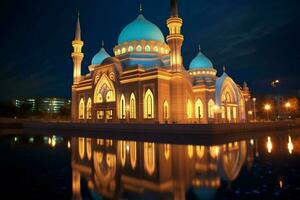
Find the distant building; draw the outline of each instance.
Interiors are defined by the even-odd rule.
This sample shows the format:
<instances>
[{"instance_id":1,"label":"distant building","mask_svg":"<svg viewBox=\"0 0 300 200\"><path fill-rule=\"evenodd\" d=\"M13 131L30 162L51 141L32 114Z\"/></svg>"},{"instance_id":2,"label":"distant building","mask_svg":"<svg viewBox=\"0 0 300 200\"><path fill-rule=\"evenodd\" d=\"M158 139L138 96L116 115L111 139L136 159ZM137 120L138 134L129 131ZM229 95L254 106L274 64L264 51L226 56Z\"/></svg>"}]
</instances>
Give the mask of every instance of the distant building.
<instances>
[{"instance_id":1,"label":"distant building","mask_svg":"<svg viewBox=\"0 0 300 200\"><path fill-rule=\"evenodd\" d=\"M26 104L31 106L31 112L40 112L52 114L56 114L59 113L61 108L71 104L71 101L63 98L49 97L51 98L19 98L14 100L14 105L19 108Z\"/></svg>"}]
</instances>

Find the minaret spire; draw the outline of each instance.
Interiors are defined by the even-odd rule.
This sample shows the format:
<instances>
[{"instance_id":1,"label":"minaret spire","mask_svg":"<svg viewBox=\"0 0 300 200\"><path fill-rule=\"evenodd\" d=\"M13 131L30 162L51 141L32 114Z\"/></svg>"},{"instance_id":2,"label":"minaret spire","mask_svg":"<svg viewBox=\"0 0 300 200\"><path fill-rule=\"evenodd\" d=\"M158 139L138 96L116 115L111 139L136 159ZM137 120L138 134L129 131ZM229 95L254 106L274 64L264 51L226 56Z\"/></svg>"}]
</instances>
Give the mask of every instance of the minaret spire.
<instances>
[{"instance_id":1,"label":"minaret spire","mask_svg":"<svg viewBox=\"0 0 300 200\"><path fill-rule=\"evenodd\" d=\"M171 17L178 17L178 7L177 0L171 0Z\"/></svg>"},{"instance_id":2,"label":"minaret spire","mask_svg":"<svg viewBox=\"0 0 300 200\"><path fill-rule=\"evenodd\" d=\"M80 82L81 78L81 65L84 55L82 52L82 48L84 44L84 43L81 39L81 33L80 20L79 18L80 14L78 10L77 18L77 22L76 26L75 37L73 41L72 40L73 51L71 55L72 56L73 64L73 84L77 84Z\"/></svg>"},{"instance_id":3,"label":"minaret spire","mask_svg":"<svg viewBox=\"0 0 300 200\"><path fill-rule=\"evenodd\" d=\"M171 9L171 15L169 19L167 21L167 26L169 30L169 34L167 37L167 41L169 45L170 48L171 66L173 72L177 72L184 71L183 62L181 54L181 49L183 42L184 38L182 34L181 33L181 29L183 24L183 20L179 17L178 16L178 7L177 0L170 0Z\"/></svg>"},{"instance_id":4,"label":"minaret spire","mask_svg":"<svg viewBox=\"0 0 300 200\"><path fill-rule=\"evenodd\" d=\"M80 13L78 10L77 17L77 21L75 35L75 39L73 40L81 41L81 33L80 18Z\"/></svg>"},{"instance_id":5,"label":"minaret spire","mask_svg":"<svg viewBox=\"0 0 300 200\"><path fill-rule=\"evenodd\" d=\"M143 12L143 7L142 3L140 3L139 8L139 14L142 14Z\"/></svg>"}]
</instances>

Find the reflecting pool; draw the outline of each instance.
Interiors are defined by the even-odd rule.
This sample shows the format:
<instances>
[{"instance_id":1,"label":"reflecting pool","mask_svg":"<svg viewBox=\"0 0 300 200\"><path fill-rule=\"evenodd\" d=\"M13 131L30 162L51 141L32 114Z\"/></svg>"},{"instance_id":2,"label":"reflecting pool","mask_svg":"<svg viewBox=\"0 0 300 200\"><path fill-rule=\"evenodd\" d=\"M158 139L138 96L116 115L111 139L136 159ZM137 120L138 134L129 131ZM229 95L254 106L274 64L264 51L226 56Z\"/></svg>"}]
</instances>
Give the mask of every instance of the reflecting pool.
<instances>
[{"instance_id":1,"label":"reflecting pool","mask_svg":"<svg viewBox=\"0 0 300 200\"><path fill-rule=\"evenodd\" d=\"M2 195L8 195L10 199L17 199L21 197L27 199L72 199L76 200L95 199L174 199L178 200L195 199L300 199L300 138L297 132L233 139L225 142L219 141L215 143L205 144L200 141L190 145L165 143L154 143L150 141L132 141L79 137L62 137L53 135L45 136L11 136L1 137L0 145L1 155L2 187L1 185Z\"/></svg>"}]
</instances>

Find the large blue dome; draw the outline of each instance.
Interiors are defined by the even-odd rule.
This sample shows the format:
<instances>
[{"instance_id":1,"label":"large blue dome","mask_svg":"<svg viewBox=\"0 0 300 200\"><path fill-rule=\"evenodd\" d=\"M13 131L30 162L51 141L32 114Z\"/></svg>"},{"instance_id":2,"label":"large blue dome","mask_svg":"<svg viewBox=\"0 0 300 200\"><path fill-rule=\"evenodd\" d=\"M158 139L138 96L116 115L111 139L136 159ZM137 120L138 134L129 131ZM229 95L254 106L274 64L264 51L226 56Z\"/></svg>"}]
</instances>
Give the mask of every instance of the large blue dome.
<instances>
[{"instance_id":1,"label":"large blue dome","mask_svg":"<svg viewBox=\"0 0 300 200\"><path fill-rule=\"evenodd\" d=\"M164 42L164 37L161 31L156 25L149 21L141 14L136 18L136 19L125 27L121 32L118 39L118 44L120 44L137 40L147 40L145 41L153 40L157 41Z\"/></svg>"},{"instance_id":2,"label":"large blue dome","mask_svg":"<svg viewBox=\"0 0 300 200\"><path fill-rule=\"evenodd\" d=\"M200 50L198 54L191 62L189 68L190 70L202 68L213 68L213 65L211 61L210 61Z\"/></svg>"},{"instance_id":3,"label":"large blue dome","mask_svg":"<svg viewBox=\"0 0 300 200\"><path fill-rule=\"evenodd\" d=\"M102 47L98 53L93 57L92 61L92 65L98 65L102 63L104 59L109 58L107 57L111 57L110 56L103 47Z\"/></svg>"}]
</instances>

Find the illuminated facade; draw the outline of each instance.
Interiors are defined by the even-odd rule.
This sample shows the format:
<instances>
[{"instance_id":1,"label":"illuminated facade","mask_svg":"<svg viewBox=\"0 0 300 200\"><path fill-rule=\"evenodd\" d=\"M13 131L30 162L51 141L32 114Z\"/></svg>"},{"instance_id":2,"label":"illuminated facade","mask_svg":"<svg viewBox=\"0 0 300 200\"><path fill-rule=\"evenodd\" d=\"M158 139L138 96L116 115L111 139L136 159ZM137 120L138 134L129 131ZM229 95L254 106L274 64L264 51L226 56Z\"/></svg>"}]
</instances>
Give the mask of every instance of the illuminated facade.
<instances>
[{"instance_id":1,"label":"illuminated facade","mask_svg":"<svg viewBox=\"0 0 300 200\"><path fill-rule=\"evenodd\" d=\"M78 17L75 39L72 43L73 49L72 57L74 65L72 92L72 121L108 123L118 122L139 123L224 123L245 122L250 105L250 91L245 83L242 88L234 82L227 74L224 68L222 76L218 77L217 72L212 63L199 49L199 53L191 62L188 71L184 67L181 52L184 37L181 33L183 21L179 16L176 0L171 0L171 14L167 22L169 33L166 39L158 27L149 21L140 13L137 18L123 29L119 36L117 45L113 48L114 56L110 56L103 47L93 58L90 66L88 66L89 73L81 76L81 64L84 56L82 52L83 42L81 38L80 22Z\"/></svg>"}]
</instances>

